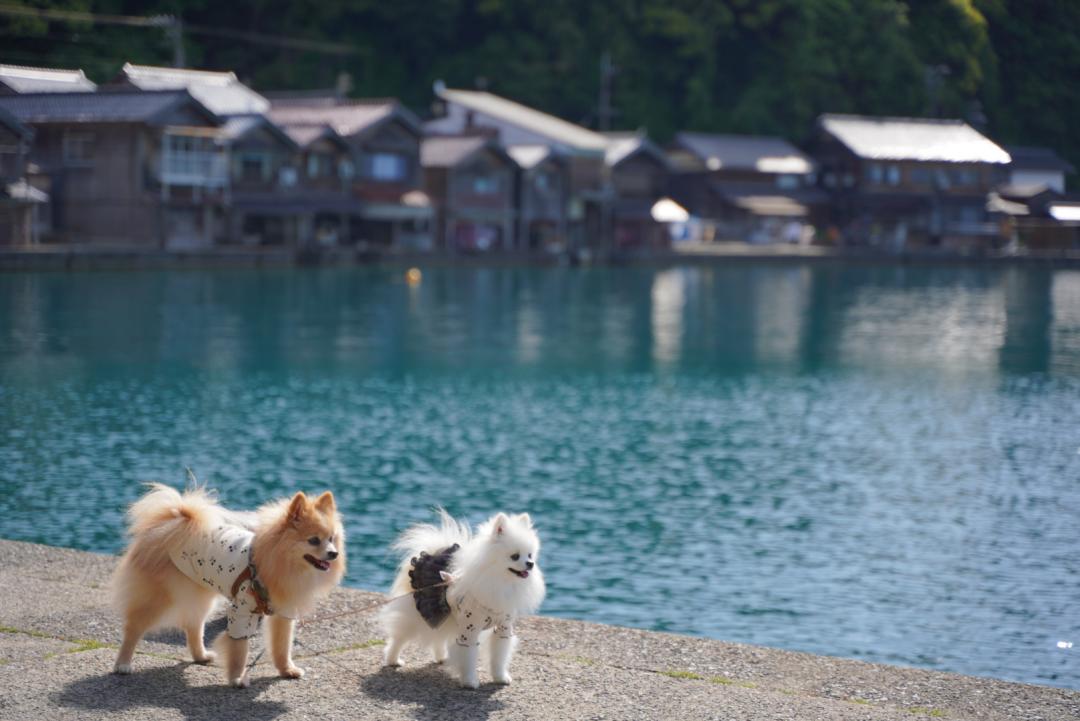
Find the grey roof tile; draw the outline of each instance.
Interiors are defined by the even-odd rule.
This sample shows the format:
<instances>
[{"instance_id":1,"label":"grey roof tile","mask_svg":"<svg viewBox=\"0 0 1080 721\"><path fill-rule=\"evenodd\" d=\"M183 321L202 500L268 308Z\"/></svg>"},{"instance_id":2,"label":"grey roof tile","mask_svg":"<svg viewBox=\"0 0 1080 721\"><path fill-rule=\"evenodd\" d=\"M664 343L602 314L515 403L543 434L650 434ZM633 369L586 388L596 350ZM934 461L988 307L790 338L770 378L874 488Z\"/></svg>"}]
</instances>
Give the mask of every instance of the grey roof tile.
<instances>
[{"instance_id":1,"label":"grey roof tile","mask_svg":"<svg viewBox=\"0 0 1080 721\"><path fill-rule=\"evenodd\" d=\"M27 94L0 97L0 106L24 123L97 122L95 123L128 122L148 123L179 104L189 102L202 109L215 124L219 121L216 116L200 104L185 91L170 91L92 92Z\"/></svg>"}]
</instances>

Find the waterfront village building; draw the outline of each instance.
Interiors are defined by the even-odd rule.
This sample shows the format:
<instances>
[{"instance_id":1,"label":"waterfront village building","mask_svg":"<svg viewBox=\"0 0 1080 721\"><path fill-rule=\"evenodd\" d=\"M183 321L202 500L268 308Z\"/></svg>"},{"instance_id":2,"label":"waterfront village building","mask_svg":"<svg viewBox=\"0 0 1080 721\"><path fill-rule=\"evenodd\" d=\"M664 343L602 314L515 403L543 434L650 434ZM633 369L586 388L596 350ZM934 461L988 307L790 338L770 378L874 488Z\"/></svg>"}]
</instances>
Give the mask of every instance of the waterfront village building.
<instances>
[{"instance_id":1,"label":"waterfront village building","mask_svg":"<svg viewBox=\"0 0 1080 721\"><path fill-rule=\"evenodd\" d=\"M427 249L431 247L432 208L429 197L424 191L419 152L424 128L415 116L393 99L347 100L329 96L307 95L273 97L269 118L301 144L308 179L322 175L328 181L335 163L337 176L348 181L352 206L337 214L339 225L333 232L339 243L370 246Z\"/></svg>"},{"instance_id":2,"label":"waterfront village building","mask_svg":"<svg viewBox=\"0 0 1080 721\"><path fill-rule=\"evenodd\" d=\"M34 134L33 130L6 111L0 109L0 245L29 245L38 243L39 219L42 207L47 207L48 194L30 184L28 177L27 160Z\"/></svg>"},{"instance_id":3,"label":"waterfront village building","mask_svg":"<svg viewBox=\"0 0 1080 721\"><path fill-rule=\"evenodd\" d=\"M612 219L613 247L618 250L667 248L671 244L667 224L658 221L654 213L655 205L666 198L669 185L669 166L664 152L647 138L643 131L618 133L604 133L608 143L605 160L615 196L611 211Z\"/></svg>"},{"instance_id":4,"label":"waterfront village building","mask_svg":"<svg viewBox=\"0 0 1080 721\"><path fill-rule=\"evenodd\" d=\"M1025 188L1032 191L1043 189L1059 194L1065 194L1065 176L1075 172L1075 167L1050 148L1030 146L1005 146L1010 158L1008 184L1014 188Z\"/></svg>"},{"instance_id":5,"label":"waterfront village building","mask_svg":"<svg viewBox=\"0 0 1080 721\"><path fill-rule=\"evenodd\" d=\"M610 217L614 194L605 162L608 140L601 134L488 92L450 89L437 82L435 89L438 108L437 117L425 126L432 132L449 135L493 131L505 146L547 146L565 160L567 191L566 214L564 220L555 222L555 228L565 228L565 244L572 249L586 248L600 250L609 248L611 235Z\"/></svg>"},{"instance_id":6,"label":"waterfront village building","mask_svg":"<svg viewBox=\"0 0 1080 721\"><path fill-rule=\"evenodd\" d=\"M421 156L426 188L435 209L435 248L461 251L488 251L512 249L516 247L516 209L515 194L518 165L493 137L484 134L468 136L429 136L423 140Z\"/></svg>"},{"instance_id":7,"label":"waterfront village building","mask_svg":"<svg viewBox=\"0 0 1080 721\"><path fill-rule=\"evenodd\" d=\"M170 91L32 93L0 97L0 108L34 130L31 156L50 187L52 215L50 241L79 243L118 243L175 248L209 245L223 223L225 194L228 183L226 156L220 140L222 120L184 90Z\"/></svg>"},{"instance_id":8,"label":"waterfront village building","mask_svg":"<svg viewBox=\"0 0 1080 721\"><path fill-rule=\"evenodd\" d=\"M89 92L95 90L97 86L85 76L81 69L52 69L0 64L0 96L30 93L69 92Z\"/></svg>"},{"instance_id":9,"label":"waterfront village building","mask_svg":"<svg viewBox=\"0 0 1080 721\"><path fill-rule=\"evenodd\" d=\"M765 136L731 135L682 132L677 134L667 149L672 171L671 189L674 199L686 207L694 220L691 240L704 242L742 240L758 243L807 243L813 240L815 226L823 217L828 197L814 185L816 166L811 158L781 138Z\"/></svg>"},{"instance_id":10,"label":"waterfront village building","mask_svg":"<svg viewBox=\"0 0 1080 721\"><path fill-rule=\"evenodd\" d=\"M551 252L561 252L566 250L568 189L568 169L566 159L548 145L513 145L506 148L507 153L511 156L519 167L517 192L518 226L517 236L519 248L530 250L545 250Z\"/></svg>"},{"instance_id":11,"label":"waterfront village building","mask_svg":"<svg viewBox=\"0 0 1080 721\"><path fill-rule=\"evenodd\" d=\"M987 209L987 194L1006 179L1010 154L961 120L890 118L826 114L819 118L814 153L820 165L820 183L832 198L832 222L838 225L845 243L874 245L894 250L924 246L940 246L954 249L987 248L1003 243L1000 221Z\"/></svg>"},{"instance_id":12,"label":"waterfront village building","mask_svg":"<svg viewBox=\"0 0 1080 721\"><path fill-rule=\"evenodd\" d=\"M1020 146L1008 146L1006 150L1012 158L1009 168L1009 180L990 193L987 209L1005 218L1003 233L1016 247L1031 250L1056 250L1080 248L1080 201L1065 194L1065 176L1075 171L1074 167L1049 148Z\"/></svg>"},{"instance_id":13,"label":"waterfront village building","mask_svg":"<svg viewBox=\"0 0 1080 721\"><path fill-rule=\"evenodd\" d=\"M297 128L289 132L268 119L272 102L240 81L234 73L133 65L128 62L109 85L109 89L127 88L140 90L185 89L216 114L225 119L221 137L229 156L229 182L225 197L226 219L214 241L223 244L301 246L338 243L351 217L360 215L361 205L350 193L353 165L348 144L330 128Z\"/></svg>"}]
</instances>

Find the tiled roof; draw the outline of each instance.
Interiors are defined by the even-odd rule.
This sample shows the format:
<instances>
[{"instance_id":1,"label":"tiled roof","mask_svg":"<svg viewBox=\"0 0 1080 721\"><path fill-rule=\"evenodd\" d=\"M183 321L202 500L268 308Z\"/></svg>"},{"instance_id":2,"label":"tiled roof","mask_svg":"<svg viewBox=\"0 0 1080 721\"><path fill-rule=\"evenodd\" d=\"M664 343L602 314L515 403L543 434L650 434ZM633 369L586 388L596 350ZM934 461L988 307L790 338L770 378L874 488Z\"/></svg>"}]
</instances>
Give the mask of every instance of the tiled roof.
<instances>
[{"instance_id":1,"label":"tiled roof","mask_svg":"<svg viewBox=\"0 0 1080 721\"><path fill-rule=\"evenodd\" d=\"M481 113L545 137L551 140L577 149L603 152L607 150L607 140L600 134L554 116L504 98L485 92L441 88L436 91L440 98L448 102L463 106L475 112Z\"/></svg>"},{"instance_id":2,"label":"tiled roof","mask_svg":"<svg viewBox=\"0 0 1080 721\"><path fill-rule=\"evenodd\" d=\"M326 125L296 125L292 126L284 126L283 130L299 148L303 149L320 139L326 138L342 146L346 145L344 139L330 127Z\"/></svg>"},{"instance_id":3,"label":"tiled roof","mask_svg":"<svg viewBox=\"0 0 1080 721\"><path fill-rule=\"evenodd\" d=\"M1051 148L1034 146L1010 146L1005 147L1012 160L1010 169L1019 169L1057 171L1068 173L1076 172L1074 166L1066 160L1062 158Z\"/></svg>"},{"instance_id":4,"label":"tiled roof","mask_svg":"<svg viewBox=\"0 0 1080 721\"><path fill-rule=\"evenodd\" d=\"M268 112L271 102L239 81L234 73L145 66L126 63L117 79L144 90L166 90L187 89L193 96L218 115L236 115Z\"/></svg>"},{"instance_id":5,"label":"tiled roof","mask_svg":"<svg viewBox=\"0 0 1080 721\"><path fill-rule=\"evenodd\" d=\"M4 85L17 93L72 92L93 91L97 86L86 77L81 69L52 69L0 64L0 85Z\"/></svg>"},{"instance_id":6,"label":"tiled roof","mask_svg":"<svg viewBox=\"0 0 1080 721\"><path fill-rule=\"evenodd\" d=\"M321 103L309 105L297 104L291 101L281 105L274 102L268 116L276 123L286 128L298 126L321 127L329 126L341 136L348 137L360 134L374 127L383 121L392 117L400 120L420 134L421 130L419 124L414 117L394 101L368 102L352 102L346 101L341 104L329 106Z\"/></svg>"},{"instance_id":7,"label":"tiled roof","mask_svg":"<svg viewBox=\"0 0 1080 721\"><path fill-rule=\"evenodd\" d=\"M298 145L293 138L263 115L248 115L246 116L236 116L228 118L222 128L224 138L233 142L240 140L259 128L265 128L285 145L294 148Z\"/></svg>"},{"instance_id":8,"label":"tiled roof","mask_svg":"<svg viewBox=\"0 0 1080 721\"><path fill-rule=\"evenodd\" d=\"M613 167L633 155L642 152L653 157L663 164L667 165L667 159L663 152L656 146L641 132L613 132L602 134L608 143L605 153L605 162L609 167Z\"/></svg>"},{"instance_id":9,"label":"tiled roof","mask_svg":"<svg viewBox=\"0 0 1080 721\"><path fill-rule=\"evenodd\" d=\"M455 166L485 147L495 147L494 143L489 138L481 136L435 136L424 139L421 146L421 166L426 167L451 167Z\"/></svg>"},{"instance_id":10,"label":"tiled roof","mask_svg":"<svg viewBox=\"0 0 1080 721\"><path fill-rule=\"evenodd\" d=\"M15 135L25 139L29 139L33 137L34 131L29 127L8 111L0 107L0 125L9 128Z\"/></svg>"},{"instance_id":11,"label":"tiled roof","mask_svg":"<svg viewBox=\"0 0 1080 721\"><path fill-rule=\"evenodd\" d=\"M110 123L117 122L151 123L161 115L184 103L192 103L194 107L200 108L215 125L219 119L184 90L150 92L111 92L49 93L6 96L0 97L0 109L4 109L24 123L31 124L41 123L82 122Z\"/></svg>"},{"instance_id":12,"label":"tiled roof","mask_svg":"<svg viewBox=\"0 0 1080 721\"><path fill-rule=\"evenodd\" d=\"M790 174L809 174L814 168L813 161L787 141L777 137L683 132L676 135L675 144L687 150L700 160L708 170L747 170L765 173Z\"/></svg>"},{"instance_id":13,"label":"tiled roof","mask_svg":"<svg viewBox=\"0 0 1080 721\"><path fill-rule=\"evenodd\" d=\"M819 119L820 126L860 158L879 160L901 160L943 162L973 162L1003 164L1011 161L1006 151L961 120L873 117L826 114Z\"/></svg>"},{"instance_id":14,"label":"tiled roof","mask_svg":"<svg viewBox=\"0 0 1080 721\"><path fill-rule=\"evenodd\" d=\"M542 145L514 145L507 148L507 152L522 169L530 169L535 167L550 157L555 156L555 152L550 146Z\"/></svg>"}]
</instances>

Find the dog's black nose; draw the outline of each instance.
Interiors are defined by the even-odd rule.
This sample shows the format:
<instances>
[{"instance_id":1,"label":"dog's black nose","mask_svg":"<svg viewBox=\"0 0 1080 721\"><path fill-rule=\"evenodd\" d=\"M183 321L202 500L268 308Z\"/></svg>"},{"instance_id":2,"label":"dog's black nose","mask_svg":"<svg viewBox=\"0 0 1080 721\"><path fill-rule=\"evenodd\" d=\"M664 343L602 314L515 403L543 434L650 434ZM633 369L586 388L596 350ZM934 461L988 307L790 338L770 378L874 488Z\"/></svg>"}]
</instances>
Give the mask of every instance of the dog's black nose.
<instances>
[{"instance_id":1,"label":"dog's black nose","mask_svg":"<svg viewBox=\"0 0 1080 721\"><path fill-rule=\"evenodd\" d=\"M531 570L534 567L535 563L531 561L527 561L525 565L527 570Z\"/></svg>"},{"instance_id":2,"label":"dog's black nose","mask_svg":"<svg viewBox=\"0 0 1080 721\"><path fill-rule=\"evenodd\" d=\"M327 553L327 556L328 560L332 560L336 559L339 555L337 551L331 551Z\"/></svg>"}]
</instances>

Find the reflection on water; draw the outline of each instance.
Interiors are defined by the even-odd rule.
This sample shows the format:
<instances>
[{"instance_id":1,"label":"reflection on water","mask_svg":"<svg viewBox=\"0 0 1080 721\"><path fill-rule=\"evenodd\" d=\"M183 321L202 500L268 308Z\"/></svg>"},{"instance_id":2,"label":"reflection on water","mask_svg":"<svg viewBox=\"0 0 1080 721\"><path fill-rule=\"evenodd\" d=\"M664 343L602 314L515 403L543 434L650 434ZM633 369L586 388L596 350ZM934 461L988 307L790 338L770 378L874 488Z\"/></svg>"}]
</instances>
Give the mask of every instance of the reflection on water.
<instances>
[{"instance_id":1,"label":"reflection on water","mask_svg":"<svg viewBox=\"0 0 1080 721\"><path fill-rule=\"evenodd\" d=\"M1078 544L1080 540L1080 272L739 264L735 267L606 270L428 269L415 287L393 269L0 275L0 536L107 551L120 548L122 510L148 478L180 483L187 464L219 488L228 503L246 507L297 488L334 488L348 514L351 584L385 588L393 568L386 542L435 503L477 520L498 508L529 510L543 527L550 613L825 653L1080 687L1076 651L1057 644L1080 639Z\"/></svg>"}]
</instances>

